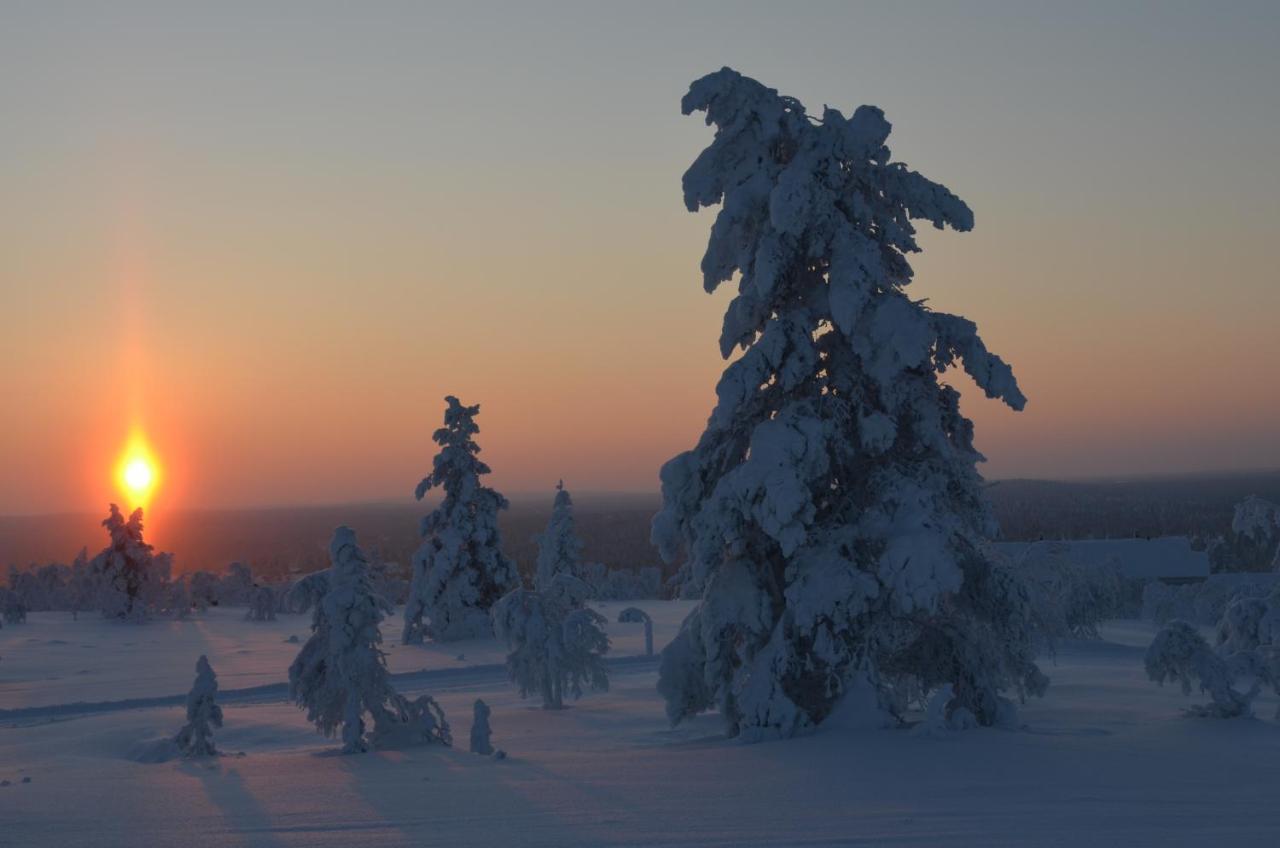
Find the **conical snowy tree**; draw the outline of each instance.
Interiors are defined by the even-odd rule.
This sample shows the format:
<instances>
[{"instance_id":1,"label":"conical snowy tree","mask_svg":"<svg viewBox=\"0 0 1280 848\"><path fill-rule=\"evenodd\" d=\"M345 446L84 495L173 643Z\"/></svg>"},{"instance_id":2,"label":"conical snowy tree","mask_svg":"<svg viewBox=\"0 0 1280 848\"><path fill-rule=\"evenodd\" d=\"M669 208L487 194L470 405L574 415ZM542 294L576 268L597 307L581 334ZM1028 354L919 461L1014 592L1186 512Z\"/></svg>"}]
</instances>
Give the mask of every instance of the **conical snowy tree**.
<instances>
[{"instance_id":1,"label":"conical snowy tree","mask_svg":"<svg viewBox=\"0 0 1280 848\"><path fill-rule=\"evenodd\" d=\"M537 536L538 548L534 586L540 590L550 586L552 579L559 573L580 578L581 552L584 546L575 531L571 496L561 481L557 485L552 514L546 530Z\"/></svg>"},{"instance_id":2,"label":"conical snowy tree","mask_svg":"<svg viewBox=\"0 0 1280 848\"><path fill-rule=\"evenodd\" d=\"M357 546L354 532L345 526L337 528L330 546L331 565L326 594L313 611L312 634L289 669L290 695L325 736L333 736L341 729L344 753L365 752L371 744L378 748L428 742L450 743L449 728L438 705L428 695L411 702L393 690L382 651L379 624L391 609L386 601L373 593L363 552ZM366 738L365 713L373 717L373 734Z\"/></svg>"},{"instance_id":3,"label":"conical snowy tree","mask_svg":"<svg viewBox=\"0 0 1280 848\"><path fill-rule=\"evenodd\" d=\"M213 742L213 729L222 727L223 717L221 707L214 702L218 688L216 676L205 655L201 655L196 664L196 679L188 695L186 708L187 722L174 740L183 756L190 757L214 756L218 753Z\"/></svg>"},{"instance_id":4,"label":"conical snowy tree","mask_svg":"<svg viewBox=\"0 0 1280 848\"><path fill-rule=\"evenodd\" d=\"M137 620L145 617L146 607L143 597L153 559L153 547L143 540L143 511L138 507L126 521L116 504L110 504L109 515L102 523L110 535L110 545L96 556L91 567L97 578L99 590L98 605L105 617Z\"/></svg>"},{"instance_id":5,"label":"conical snowy tree","mask_svg":"<svg viewBox=\"0 0 1280 848\"><path fill-rule=\"evenodd\" d=\"M492 633L488 610L519 580L514 563L502 553L497 514L509 504L497 491L480 484L480 477L491 471L477 456L480 450L473 437L480 431L475 421L480 406L463 406L456 397L448 396L443 428L436 429L432 439L440 445L431 473L418 484L415 495L420 501L429 490L443 488L443 502L421 521L422 545L414 555L412 581L405 613L404 643L421 642L426 634L439 641L487 637Z\"/></svg>"},{"instance_id":6,"label":"conical snowy tree","mask_svg":"<svg viewBox=\"0 0 1280 848\"><path fill-rule=\"evenodd\" d=\"M996 530L982 493L971 423L959 413L959 393L938 378L958 362L987 394L1019 410L1026 403L1007 364L986 350L971 321L929 309L903 292L913 273L906 254L918 251L912 218L967 231L974 220L968 207L945 188L890 160L885 143L891 127L876 107L862 106L848 118L830 107L816 120L797 101L727 68L696 81L682 102L684 114L704 110L717 135L683 177L688 210L720 204L701 269L707 292L738 275L738 291L726 313L719 347L724 357L742 347L717 384L718 402L695 449L674 457L661 470L664 505L654 522L653 539L669 562L684 552L683 586L701 600L663 656L659 686L673 721L718 706L731 734L750 739L794 734L823 722L852 682L871 679L886 710L901 712L904 693L925 694L953 685L947 712L966 711L984 725L1008 719L1012 706L1001 694L1041 693L1047 682L1032 660L1027 593L1020 582L985 559L980 542Z\"/></svg>"}]
</instances>

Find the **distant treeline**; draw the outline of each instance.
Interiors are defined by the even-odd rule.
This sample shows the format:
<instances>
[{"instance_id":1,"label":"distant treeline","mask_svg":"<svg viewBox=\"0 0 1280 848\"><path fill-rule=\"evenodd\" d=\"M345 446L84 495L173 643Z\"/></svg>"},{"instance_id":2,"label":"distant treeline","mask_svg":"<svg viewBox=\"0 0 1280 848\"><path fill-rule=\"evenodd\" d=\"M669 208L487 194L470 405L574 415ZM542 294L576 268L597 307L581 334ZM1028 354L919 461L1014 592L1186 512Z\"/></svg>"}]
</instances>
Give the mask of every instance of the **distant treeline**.
<instances>
[{"instance_id":1,"label":"distant treeline","mask_svg":"<svg viewBox=\"0 0 1280 848\"><path fill-rule=\"evenodd\" d=\"M1280 503L1280 471L1271 473L1203 475L1093 482L997 481L987 487L1005 538L1016 540L1180 535L1211 537L1228 531L1234 505L1251 493ZM174 569L179 573L201 569L220 571L233 560L251 564L256 574L270 579L326 567L326 545L334 527L344 523L354 528L366 549L376 548L385 559L406 566L418 544L418 521L427 510L419 503L231 510L188 511L163 515L154 535L158 548L175 553ZM649 541L649 524L660 503L657 495L575 494L577 529L585 544L584 559L601 562L612 568L636 568L662 564ZM94 516L59 515L0 518L0 563L69 562L83 545L94 554L107 539ZM505 548L527 574L536 556L536 537L550 516L551 495L542 498L520 495L500 518Z\"/></svg>"}]
</instances>

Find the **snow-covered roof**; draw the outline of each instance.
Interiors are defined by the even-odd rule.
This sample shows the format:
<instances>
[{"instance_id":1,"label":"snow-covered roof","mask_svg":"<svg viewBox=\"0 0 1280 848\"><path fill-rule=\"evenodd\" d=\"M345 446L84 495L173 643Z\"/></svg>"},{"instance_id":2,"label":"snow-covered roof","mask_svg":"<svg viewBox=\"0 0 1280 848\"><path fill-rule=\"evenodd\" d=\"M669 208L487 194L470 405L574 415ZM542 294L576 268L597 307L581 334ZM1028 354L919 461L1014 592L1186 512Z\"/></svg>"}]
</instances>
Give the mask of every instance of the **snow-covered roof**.
<instances>
[{"instance_id":1,"label":"snow-covered roof","mask_svg":"<svg viewBox=\"0 0 1280 848\"><path fill-rule=\"evenodd\" d=\"M995 549L1013 559L1047 557L1062 558L1076 563L1098 565L1114 562L1126 577L1139 578L1207 578L1211 570L1207 552L1193 550L1189 539L1180 535L1147 539L1139 538L1021 542L995 542Z\"/></svg>"}]
</instances>

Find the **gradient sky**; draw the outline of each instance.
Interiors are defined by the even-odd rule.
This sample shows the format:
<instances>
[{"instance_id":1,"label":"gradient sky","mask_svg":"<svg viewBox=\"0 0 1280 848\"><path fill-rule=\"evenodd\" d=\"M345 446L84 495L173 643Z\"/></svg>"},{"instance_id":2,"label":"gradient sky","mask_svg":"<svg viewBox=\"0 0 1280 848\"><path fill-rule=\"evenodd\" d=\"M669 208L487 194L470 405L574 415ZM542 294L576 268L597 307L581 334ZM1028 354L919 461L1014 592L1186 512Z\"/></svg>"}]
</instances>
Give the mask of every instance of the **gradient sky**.
<instances>
[{"instance_id":1,"label":"gradient sky","mask_svg":"<svg viewBox=\"0 0 1280 848\"><path fill-rule=\"evenodd\" d=\"M654 490L660 462L694 443L713 402L720 318L730 293L703 294L697 269L713 214L684 212L679 177L711 136L698 117L681 117L678 104L691 79L728 64L818 109L877 103L892 121L894 156L951 188L976 210L972 234L926 233L913 294L978 321L988 345L1012 363L1030 402L1021 415L1004 410L957 377L991 475L1068 477L1280 466L1280 261L1280 4L1064 4L603 3L483 4L7 4L0 5L0 312L1 316L0 513L99 509L113 495L112 464L135 422L144 428L166 469L158 506L297 504L406 496L428 468L446 392L482 405L481 442L499 488L547 491L561 475L573 489Z\"/></svg>"}]
</instances>

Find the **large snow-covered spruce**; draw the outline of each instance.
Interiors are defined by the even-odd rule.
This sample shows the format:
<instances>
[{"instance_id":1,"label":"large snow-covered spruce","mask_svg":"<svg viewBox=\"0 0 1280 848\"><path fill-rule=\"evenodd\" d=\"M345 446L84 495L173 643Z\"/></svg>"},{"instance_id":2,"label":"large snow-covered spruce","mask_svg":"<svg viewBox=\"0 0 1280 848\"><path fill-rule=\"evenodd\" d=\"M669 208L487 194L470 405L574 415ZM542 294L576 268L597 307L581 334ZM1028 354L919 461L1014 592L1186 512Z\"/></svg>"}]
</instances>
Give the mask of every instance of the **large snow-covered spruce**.
<instances>
[{"instance_id":1,"label":"large snow-covered spruce","mask_svg":"<svg viewBox=\"0 0 1280 848\"><path fill-rule=\"evenodd\" d=\"M569 492L564 488L563 481L559 481L556 488L552 514L546 529L537 537L538 547L534 584L537 589L547 588L558 573L581 578L581 554L584 544L575 532L572 500Z\"/></svg>"},{"instance_id":2,"label":"large snow-covered spruce","mask_svg":"<svg viewBox=\"0 0 1280 848\"><path fill-rule=\"evenodd\" d=\"M456 397L448 396L443 428L436 429L432 439L441 446L431 473L418 484L415 495L420 501L429 490L440 487L445 495L438 507L422 519L420 531L424 541L414 556L412 580L404 616L404 643L421 642L426 635L440 641L487 637L492 634L489 611L495 602L519 581L514 562L502 553L497 513L509 505L505 497L480 483L480 476L490 473L490 468L476 456L480 450L473 437L480 431L475 421L480 406L463 406Z\"/></svg>"},{"instance_id":3,"label":"large snow-covered spruce","mask_svg":"<svg viewBox=\"0 0 1280 848\"><path fill-rule=\"evenodd\" d=\"M738 275L738 290L725 315L719 348L725 357L742 348L717 385L718 401L696 448L672 458L661 471L664 506L654 520L653 539L669 562L681 556L684 590L702 599L663 656L659 686L673 721L718 706L732 734L750 738L793 734L822 722L855 676L873 680L887 710L900 713L906 692L918 697L951 684L950 712L964 708L985 725L1008 718L1010 705L1003 695L1041 694L1048 682L1033 662L1028 595L1020 580L986 559L980 542L995 531L977 472L972 423L960 414L958 392L938 377L958 363L990 397L1021 410L1025 402L1008 365L987 350L970 320L928 309L903 291L913 276L906 254L918 251L912 218L967 231L974 221L969 208L946 188L891 160L885 143L891 127L878 108L863 105L850 118L829 107L815 120L797 101L727 68L696 81L682 102L683 112L703 111L716 136L683 177L685 203L690 210L720 204L701 269L707 292Z\"/></svg>"},{"instance_id":4,"label":"large snow-covered spruce","mask_svg":"<svg viewBox=\"0 0 1280 848\"><path fill-rule=\"evenodd\" d=\"M187 698L186 710L187 722L174 739L183 756L192 757L214 756L218 753L213 742L213 729L222 727L223 721L222 709L215 701L218 688L216 676L206 656L201 655L196 664L196 678Z\"/></svg>"},{"instance_id":5,"label":"large snow-covered spruce","mask_svg":"<svg viewBox=\"0 0 1280 848\"><path fill-rule=\"evenodd\" d=\"M380 646L379 625L391 607L372 591L365 555L357 546L354 531L344 526L336 529L330 547L331 568L327 572L326 594L313 610L312 633L289 669L290 693L295 703L307 710L307 716L326 737L341 731L344 752L357 753L373 747L390 747L429 742L450 743L450 730L442 712L432 697L422 696L412 702L394 691ZM365 713L373 718L373 732L366 738Z\"/></svg>"}]
</instances>

